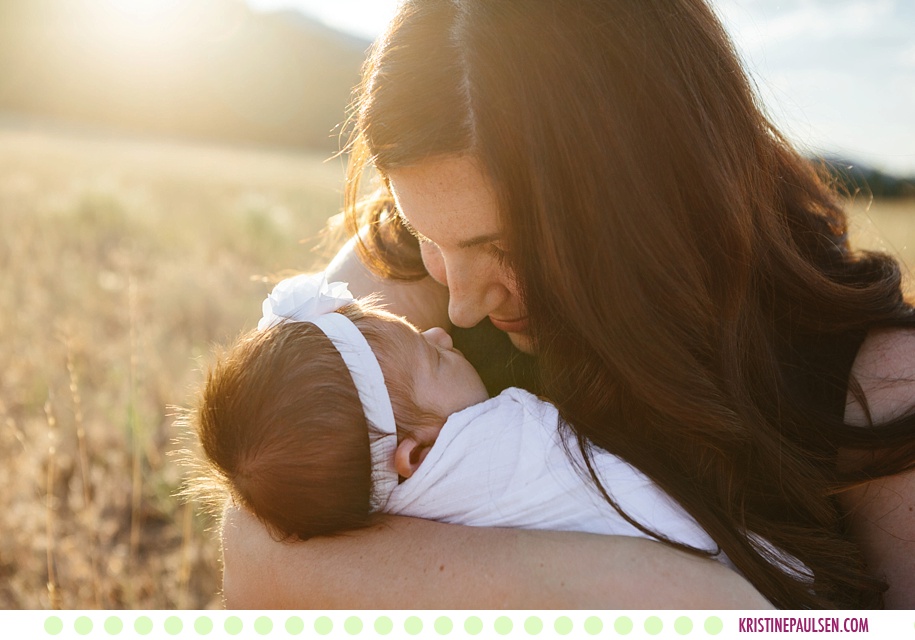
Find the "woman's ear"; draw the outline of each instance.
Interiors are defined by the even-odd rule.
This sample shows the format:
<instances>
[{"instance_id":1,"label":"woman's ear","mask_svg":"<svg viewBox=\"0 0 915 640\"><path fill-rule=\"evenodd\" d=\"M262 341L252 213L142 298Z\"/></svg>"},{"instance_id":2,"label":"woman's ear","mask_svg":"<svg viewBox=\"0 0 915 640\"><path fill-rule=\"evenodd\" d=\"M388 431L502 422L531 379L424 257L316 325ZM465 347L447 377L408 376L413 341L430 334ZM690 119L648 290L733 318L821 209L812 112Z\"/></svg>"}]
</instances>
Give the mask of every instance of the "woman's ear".
<instances>
[{"instance_id":1,"label":"woman's ear","mask_svg":"<svg viewBox=\"0 0 915 640\"><path fill-rule=\"evenodd\" d=\"M406 478L410 478L416 471L422 463L431 448L432 443L421 443L413 436L405 436L398 445L395 451L394 460L395 468L399 476Z\"/></svg>"}]
</instances>

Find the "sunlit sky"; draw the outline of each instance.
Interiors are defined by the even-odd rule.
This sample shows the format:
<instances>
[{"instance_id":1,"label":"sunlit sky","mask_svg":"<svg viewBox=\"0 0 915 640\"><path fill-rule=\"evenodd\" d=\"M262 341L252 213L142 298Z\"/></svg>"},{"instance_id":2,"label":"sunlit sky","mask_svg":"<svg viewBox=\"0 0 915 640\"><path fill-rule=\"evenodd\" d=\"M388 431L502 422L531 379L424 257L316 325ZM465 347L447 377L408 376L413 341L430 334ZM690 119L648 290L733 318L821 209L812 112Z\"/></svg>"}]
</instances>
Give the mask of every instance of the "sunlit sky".
<instances>
[{"instance_id":1,"label":"sunlit sky","mask_svg":"<svg viewBox=\"0 0 915 640\"><path fill-rule=\"evenodd\" d=\"M399 0L245 0L252 9L263 11L270 11L280 9L293 8L316 18L328 25L371 40L378 36L387 22L394 13Z\"/></svg>"},{"instance_id":2,"label":"sunlit sky","mask_svg":"<svg viewBox=\"0 0 915 640\"><path fill-rule=\"evenodd\" d=\"M712 0L741 52L774 121L802 148L813 153L833 153L886 170L915 175L915 3L910 0ZM255 10L294 8L336 28L370 39L378 35L397 5L397 0L245 0Z\"/></svg>"}]
</instances>

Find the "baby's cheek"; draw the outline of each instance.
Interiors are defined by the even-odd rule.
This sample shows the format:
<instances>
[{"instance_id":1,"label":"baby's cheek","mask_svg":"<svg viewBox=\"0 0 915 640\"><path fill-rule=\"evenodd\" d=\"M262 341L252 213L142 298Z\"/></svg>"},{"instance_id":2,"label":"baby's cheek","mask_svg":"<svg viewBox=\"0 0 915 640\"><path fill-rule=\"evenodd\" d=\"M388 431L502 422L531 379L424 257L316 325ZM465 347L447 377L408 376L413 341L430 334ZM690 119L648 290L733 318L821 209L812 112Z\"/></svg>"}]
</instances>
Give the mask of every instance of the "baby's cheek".
<instances>
[{"instance_id":1,"label":"baby's cheek","mask_svg":"<svg viewBox=\"0 0 915 640\"><path fill-rule=\"evenodd\" d=\"M447 286L447 275L443 256L437 246L429 242L425 242L420 245L422 260L428 273L434 280L443 285Z\"/></svg>"}]
</instances>

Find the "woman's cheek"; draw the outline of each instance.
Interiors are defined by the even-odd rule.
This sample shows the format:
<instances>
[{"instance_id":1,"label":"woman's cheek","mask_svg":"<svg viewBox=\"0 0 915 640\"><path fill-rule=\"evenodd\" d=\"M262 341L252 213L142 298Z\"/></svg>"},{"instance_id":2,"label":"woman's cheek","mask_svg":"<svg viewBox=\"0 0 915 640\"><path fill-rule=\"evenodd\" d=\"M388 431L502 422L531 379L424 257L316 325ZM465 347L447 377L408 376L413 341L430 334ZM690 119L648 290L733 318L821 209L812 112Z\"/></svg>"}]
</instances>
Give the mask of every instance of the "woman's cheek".
<instances>
[{"instance_id":1,"label":"woman's cheek","mask_svg":"<svg viewBox=\"0 0 915 640\"><path fill-rule=\"evenodd\" d=\"M440 251L436 245L428 242L423 242L420 246L422 260L427 271L434 280L443 285L447 286L447 278L444 260Z\"/></svg>"}]
</instances>

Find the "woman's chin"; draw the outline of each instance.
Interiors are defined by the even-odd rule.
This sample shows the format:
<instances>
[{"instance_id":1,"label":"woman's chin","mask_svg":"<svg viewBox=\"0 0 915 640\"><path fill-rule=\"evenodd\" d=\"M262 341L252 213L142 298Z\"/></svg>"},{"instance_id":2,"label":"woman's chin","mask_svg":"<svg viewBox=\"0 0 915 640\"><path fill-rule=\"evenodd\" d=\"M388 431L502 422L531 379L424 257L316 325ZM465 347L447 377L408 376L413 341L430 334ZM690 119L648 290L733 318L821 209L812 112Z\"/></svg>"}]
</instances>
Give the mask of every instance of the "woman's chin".
<instances>
[{"instance_id":1,"label":"woman's chin","mask_svg":"<svg viewBox=\"0 0 915 640\"><path fill-rule=\"evenodd\" d=\"M519 333L508 333L507 335L512 343L516 348L524 353L531 355L536 355L536 350L531 337L529 334Z\"/></svg>"}]
</instances>

